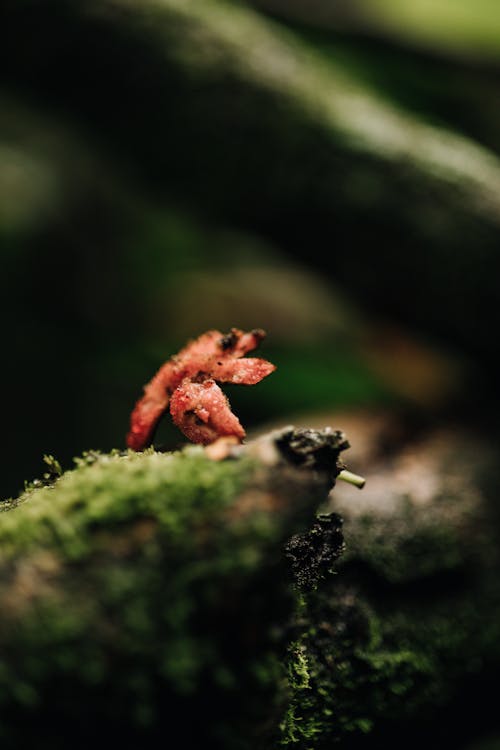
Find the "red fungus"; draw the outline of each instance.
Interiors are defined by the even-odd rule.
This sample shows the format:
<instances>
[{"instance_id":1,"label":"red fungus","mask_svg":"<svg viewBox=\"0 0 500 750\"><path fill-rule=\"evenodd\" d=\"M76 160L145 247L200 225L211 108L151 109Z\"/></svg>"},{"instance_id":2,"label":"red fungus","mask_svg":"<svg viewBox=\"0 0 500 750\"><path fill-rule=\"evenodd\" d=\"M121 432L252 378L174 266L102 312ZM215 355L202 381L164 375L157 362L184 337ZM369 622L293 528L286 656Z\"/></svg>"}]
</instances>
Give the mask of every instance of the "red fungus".
<instances>
[{"instance_id":1,"label":"red fungus","mask_svg":"<svg viewBox=\"0 0 500 750\"><path fill-rule=\"evenodd\" d=\"M258 382L275 370L275 366L266 360L255 358L243 358L246 353L256 348L265 335L265 331L257 330L246 333L234 327L227 336L215 330L209 331L190 343L176 355L166 362L144 388L144 395L137 402L131 416L130 430L127 436L127 446L135 450L142 450L150 444L158 422L168 406L174 422L189 439L196 443L208 444L223 436L233 436L240 440L244 438L245 432L238 419L231 411L228 400L215 381L250 385Z\"/></svg>"}]
</instances>

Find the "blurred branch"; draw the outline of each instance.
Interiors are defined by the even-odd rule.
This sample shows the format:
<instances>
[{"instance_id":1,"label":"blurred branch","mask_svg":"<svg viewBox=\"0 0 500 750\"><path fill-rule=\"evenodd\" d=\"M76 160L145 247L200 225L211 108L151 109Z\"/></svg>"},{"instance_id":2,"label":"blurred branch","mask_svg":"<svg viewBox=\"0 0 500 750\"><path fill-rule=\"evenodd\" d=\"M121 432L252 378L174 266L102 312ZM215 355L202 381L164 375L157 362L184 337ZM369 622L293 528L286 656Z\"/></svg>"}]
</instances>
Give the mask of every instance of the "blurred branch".
<instances>
[{"instance_id":1,"label":"blurred branch","mask_svg":"<svg viewBox=\"0 0 500 750\"><path fill-rule=\"evenodd\" d=\"M500 217L500 165L496 157L470 140L401 112L358 85L322 55L279 26L240 5L210 0L183 2L179 0L93 0L69 4L52 1L42 4L26 0L4 4L1 17L4 39L1 50L2 74L7 87L78 119L105 144L111 157L162 199L169 193L197 208L197 213L266 235L336 279L367 308L391 315L442 337L490 364L498 361L498 353L491 345L487 324L496 310Z\"/></svg>"}]
</instances>

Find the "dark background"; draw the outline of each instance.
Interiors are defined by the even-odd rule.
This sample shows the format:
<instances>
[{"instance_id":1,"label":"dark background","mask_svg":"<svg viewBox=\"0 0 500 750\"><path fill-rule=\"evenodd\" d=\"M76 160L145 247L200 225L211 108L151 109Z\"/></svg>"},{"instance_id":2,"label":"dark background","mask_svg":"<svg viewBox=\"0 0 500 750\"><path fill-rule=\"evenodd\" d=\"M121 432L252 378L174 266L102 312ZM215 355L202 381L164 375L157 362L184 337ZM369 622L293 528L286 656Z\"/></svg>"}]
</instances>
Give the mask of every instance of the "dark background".
<instances>
[{"instance_id":1,"label":"dark background","mask_svg":"<svg viewBox=\"0 0 500 750\"><path fill-rule=\"evenodd\" d=\"M259 0L254 6L213 1L91 0L71 2L7 0L0 9L0 297L2 308L2 464L0 496L7 497L43 471L42 454L54 454L66 468L82 450L123 447L129 413L143 386L165 359L207 328L262 327L269 333L261 354L278 365L278 372L254 388L228 388L232 406L248 429L312 413L330 415L345 410L397 410L422 423L464 424L496 441L498 344L496 331L500 234L500 18L494 0L402 4L392 0L348 2ZM171 448L183 441L179 432L165 423L157 440Z\"/></svg>"}]
</instances>

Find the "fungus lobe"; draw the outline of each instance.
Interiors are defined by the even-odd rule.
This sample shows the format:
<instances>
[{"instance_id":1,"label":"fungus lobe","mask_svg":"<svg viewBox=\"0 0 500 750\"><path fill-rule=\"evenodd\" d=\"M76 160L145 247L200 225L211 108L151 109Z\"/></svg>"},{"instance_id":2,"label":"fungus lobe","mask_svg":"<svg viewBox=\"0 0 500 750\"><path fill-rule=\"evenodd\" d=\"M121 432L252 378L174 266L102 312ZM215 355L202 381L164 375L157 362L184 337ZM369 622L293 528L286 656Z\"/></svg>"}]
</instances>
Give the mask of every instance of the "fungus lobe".
<instances>
[{"instance_id":1,"label":"fungus lobe","mask_svg":"<svg viewBox=\"0 0 500 750\"><path fill-rule=\"evenodd\" d=\"M127 436L127 447L139 451L151 444L156 426L164 413L169 407L173 421L189 439L196 443L208 444L223 436L232 436L241 441L246 433L237 417L232 413L228 400L216 382L251 385L257 383L276 369L274 365L263 359L243 356L256 348L266 334L260 328L247 333L233 327L227 335L212 329L190 343L163 365L152 379L144 388L144 394L137 402L131 416L130 429Z\"/></svg>"}]
</instances>

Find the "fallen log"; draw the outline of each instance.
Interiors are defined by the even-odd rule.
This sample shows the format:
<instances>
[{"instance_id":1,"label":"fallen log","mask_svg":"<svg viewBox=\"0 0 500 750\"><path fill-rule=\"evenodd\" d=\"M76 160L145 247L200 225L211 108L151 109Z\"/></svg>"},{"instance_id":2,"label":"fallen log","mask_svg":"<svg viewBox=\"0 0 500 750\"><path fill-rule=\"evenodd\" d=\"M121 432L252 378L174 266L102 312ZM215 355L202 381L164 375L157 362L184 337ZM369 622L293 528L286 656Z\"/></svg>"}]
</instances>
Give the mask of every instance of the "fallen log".
<instances>
[{"instance_id":1,"label":"fallen log","mask_svg":"<svg viewBox=\"0 0 500 750\"><path fill-rule=\"evenodd\" d=\"M466 457L468 444L451 438L442 451L427 443L435 476L444 476L441 490L429 489L423 503L410 477L405 491L387 484L384 503L376 492L349 487L349 497L327 493L344 466L338 456L347 446L343 433L285 428L242 446L190 447L174 454L142 453L85 454L74 470L62 474L53 459L45 476L17 499L3 503L0 521L0 736L3 748L20 747L36 741L40 747L82 747L109 735L124 746L155 747L159 741L217 748L326 748L339 739L347 748L383 735L387 746L398 746L402 738L451 736L465 729L467 715L450 717L449 710L468 689L477 696L500 661L497 524L485 483L491 468L486 452L480 466ZM336 511L344 515L345 555L341 520Z\"/></svg>"},{"instance_id":2,"label":"fallen log","mask_svg":"<svg viewBox=\"0 0 500 750\"><path fill-rule=\"evenodd\" d=\"M0 737L3 747L20 747L31 741L50 747L84 746L106 734L125 744L135 739L141 747L155 745L161 736L195 747L253 747L277 725L286 691L278 657L281 628L287 623L294 606L294 595L287 584L282 547L291 534L306 528L338 472L337 455L347 444L342 434L329 432L323 442L322 464L316 472L313 457L304 470L291 463L296 449L280 433L278 441L289 457L285 459L273 436L248 445L227 461L212 460L201 447L189 447L175 454L143 453L85 454L75 469L58 477L58 465L52 461L47 475L16 500L4 502L0 520Z\"/></svg>"}]
</instances>

